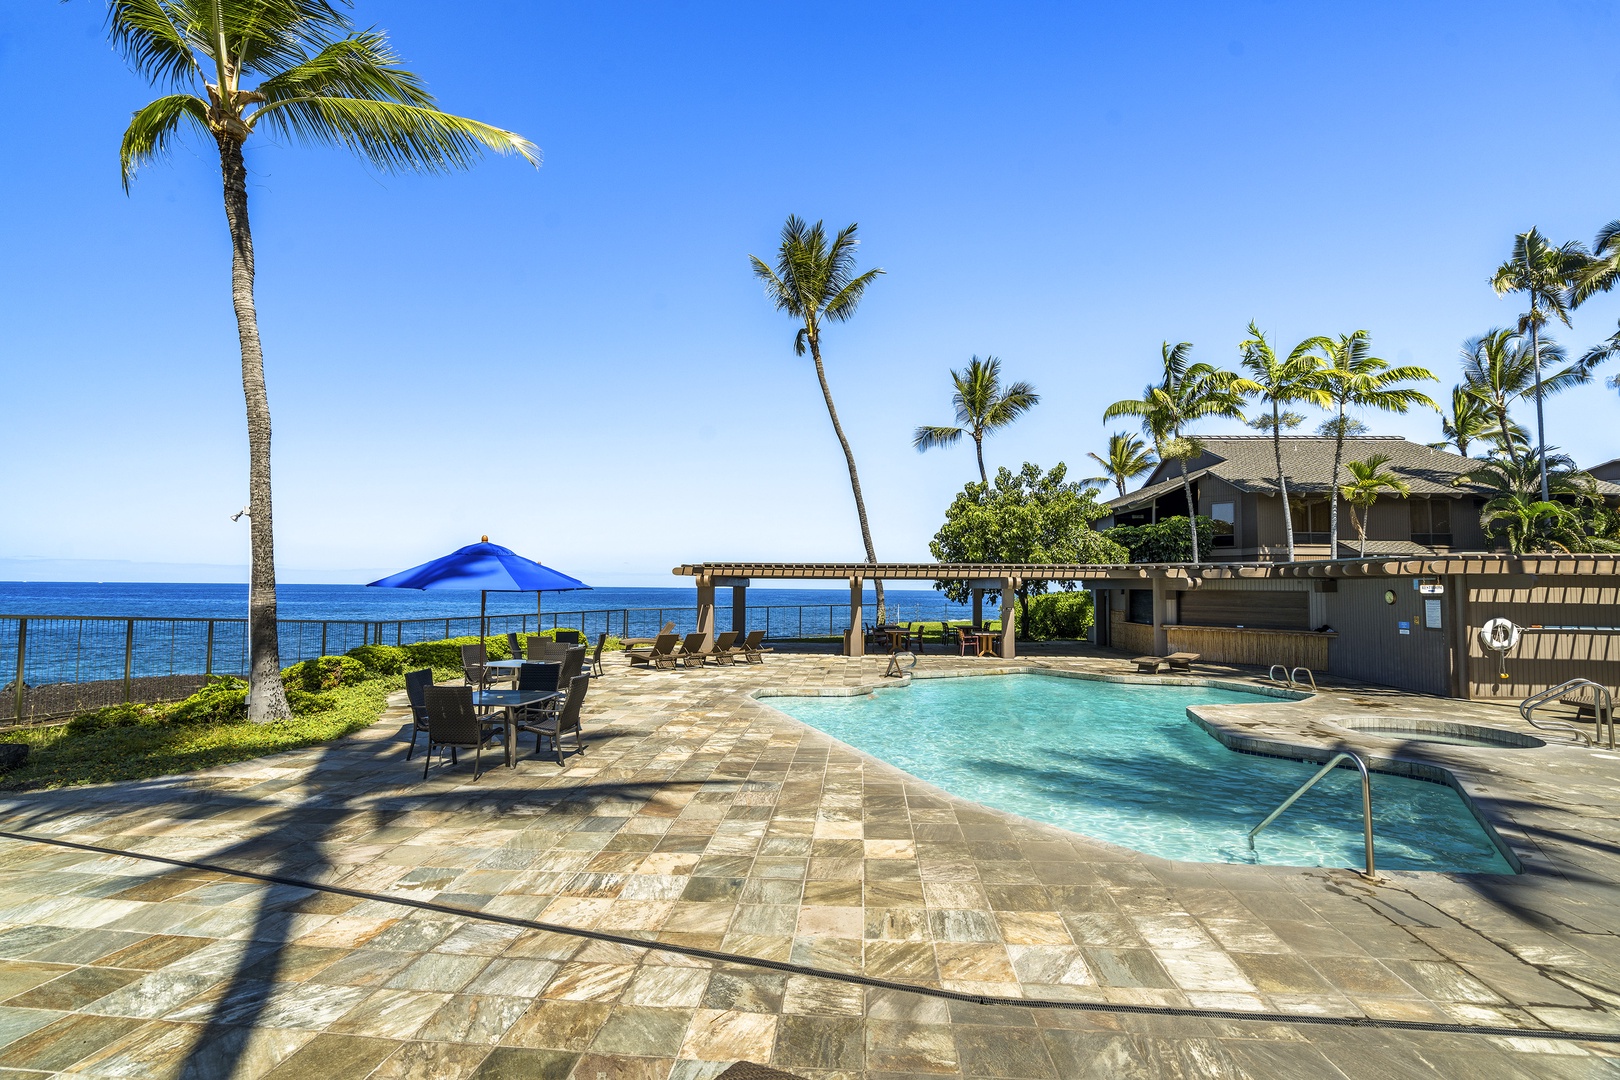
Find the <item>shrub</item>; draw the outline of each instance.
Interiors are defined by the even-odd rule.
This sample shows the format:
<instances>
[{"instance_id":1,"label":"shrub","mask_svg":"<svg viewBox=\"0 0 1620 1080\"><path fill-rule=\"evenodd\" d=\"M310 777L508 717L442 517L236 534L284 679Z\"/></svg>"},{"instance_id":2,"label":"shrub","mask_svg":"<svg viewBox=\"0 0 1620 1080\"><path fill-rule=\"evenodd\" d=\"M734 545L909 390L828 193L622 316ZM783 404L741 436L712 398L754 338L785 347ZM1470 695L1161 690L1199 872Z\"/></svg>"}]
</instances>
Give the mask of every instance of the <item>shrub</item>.
<instances>
[{"instance_id":1,"label":"shrub","mask_svg":"<svg viewBox=\"0 0 1620 1080\"><path fill-rule=\"evenodd\" d=\"M1083 589L1070 592L1054 592L1031 597L1028 602L1028 615L1025 623L1021 628L1023 636L1031 640L1077 640L1085 637L1093 621L1092 599L1091 594Z\"/></svg>"},{"instance_id":2,"label":"shrub","mask_svg":"<svg viewBox=\"0 0 1620 1080\"><path fill-rule=\"evenodd\" d=\"M1116 526L1104 531L1103 535L1126 548L1131 563L1158 563L1191 562L1192 545L1187 518L1183 516L1174 516L1143 526ZM1197 519L1199 538L1199 559L1208 559L1212 546L1215 522L1200 515Z\"/></svg>"},{"instance_id":3,"label":"shrub","mask_svg":"<svg viewBox=\"0 0 1620 1080\"><path fill-rule=\"evenodd\" d=\"M407 665L414 668L427 667L435 669L461 670L462 666L460 646L477 644L479 638L475 635L467 636L408 644L400 647L407 659ZM510 651L504 634L485 639L488 659L495 660L510 658Z\"/></svg>"},{"instance_id":4,"label":"shrub","mask_svg":"<svg viewBox=\"0 0 1620 1080\"><path fill-rule=\"evenodd\" d=\"M192 695L168 709L165 718L170 724L186 725L195 724L228 724L247 720L247 701L248 685L246 681L232 677L215 677L205 686Z\"/></svg>"},{"instance_id":5,"label":"shrub","mask_svg":"<svg viewBox=\"0 0 1620 1080\"><path fill-rule=\"evenodd\" d=\"M362 645L348 651L346 655L358 661L366 670L368 677L380 677L401 674L405 669L408 659L405 648L383 645Z\"/></svg>"},{"instance_id":6,"label":"shrub","mask_svg":"<svg viewBox=\"0 0 1620 1080\"><path fill-rule=\"evenodd\" d=\"M295 716L304 716L331 710L337 703L337 695L332 692L316 693L291 686L286 692L289 706Z\"/></svg>"},{"instance_id":7,"label":"shrub","mask_svg":"<svg viewBox=\"0 0 1620 1080\"><path fill-rule=\"evenodd\" d=\"M66 725L68 732L74 735L80 735L113 727L125 727L151 722L159 718L151 706L142 704L119 704L77 715Z\"/></svg>"},{"instance_id":8,"label":"shrub","mask_svg":"<svg viewBox=\"0 0 1620 1080\"><path fill-rule=\"evenodd\" d=\"M362 662L350 656L322 656L297 663L283 670L281 679L288 689L299 689L313 693L345 686L352 686L371 677Z\"/></svg>"}]
</instances>

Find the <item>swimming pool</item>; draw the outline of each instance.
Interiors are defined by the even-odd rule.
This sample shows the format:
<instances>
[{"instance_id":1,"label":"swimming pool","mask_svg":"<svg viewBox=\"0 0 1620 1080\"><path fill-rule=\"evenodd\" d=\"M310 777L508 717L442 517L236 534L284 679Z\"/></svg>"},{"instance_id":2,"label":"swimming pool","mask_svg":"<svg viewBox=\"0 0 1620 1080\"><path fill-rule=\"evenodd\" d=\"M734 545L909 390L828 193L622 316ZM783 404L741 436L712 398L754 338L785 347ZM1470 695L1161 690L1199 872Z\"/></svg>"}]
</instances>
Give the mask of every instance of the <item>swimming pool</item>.
<instances>
[{"instance_id":1,"label":"swimming pool","mask_svg":"<svg viewBox=\"0 0 1620 1080\"><path fill-rule=\"evenodd\" d=\"M1247 847L1246 834L1318 768L1313 764L1231 752L1186 716L1187 705L1264 702L1272 699L1246 692L1186 686L1126 684L1031 675L1010 675L917 680L909 686L857 697L771 697L767 703L849 744L961 797L1164 858L1207 862L1359 867L1363 861L1359 777L1353 770L1335 770ZM1376 773L1372 777L1376 855L1379 868L1512 874L1513 870L1456 791L1440 784Z\"/></svg>"}]
</instances>

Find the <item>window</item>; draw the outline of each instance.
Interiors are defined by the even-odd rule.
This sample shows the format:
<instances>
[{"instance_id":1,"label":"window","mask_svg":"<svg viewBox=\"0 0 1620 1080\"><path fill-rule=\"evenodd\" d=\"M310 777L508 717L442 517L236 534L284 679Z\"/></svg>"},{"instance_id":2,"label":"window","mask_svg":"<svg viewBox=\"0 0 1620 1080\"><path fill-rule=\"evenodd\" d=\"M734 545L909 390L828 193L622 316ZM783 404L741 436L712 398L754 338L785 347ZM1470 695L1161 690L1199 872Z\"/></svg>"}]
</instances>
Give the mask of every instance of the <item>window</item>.
<instances>
[{"instance_id":1,"label":"window","mask_svg":"<svg viewBox=\"0 0 1620 1080\"><path fill-rule=\"evenodd\" d=\"M1127 622L1151 625L1153 621L1153 591L1149 589L1130 589L1127 613Z\"/></svg>"},{"instance_id":2,"label":"window","mask_svg":"<svg viewBox=\"0 0 1620 1080\"><path fill-rule=\"evenodd\" d=\"M1326 498L1310 498L1306 499L1291 497L1289 501L1296 544L1327 544L1331 527L1331 508Z\"/></svg>"},{"instance_id":3,"label":"window","mask_svg":"<svg viewBox=\"0 0 1620 1080\"><path fill-rule=\"evenodd\" d=\"M1209 515L1214 524L1212 543L1214 547L1232 547L1236 544L1235 527L1235 502L1218 502L1211 505Z\"/></svg>"},{"instance_id":4,"label":"window","mask_svg":"<svg viewBox=\"0 0 1620 1080\"><path fill-rule=\"evenodd\" d=\"M1416 543L1431 546L1450 546L1452 542L1450 515L1452 500L1445 498L1414 498L1409 500L1411 519L1411 540Z\"/></svg>"}]
</instances>

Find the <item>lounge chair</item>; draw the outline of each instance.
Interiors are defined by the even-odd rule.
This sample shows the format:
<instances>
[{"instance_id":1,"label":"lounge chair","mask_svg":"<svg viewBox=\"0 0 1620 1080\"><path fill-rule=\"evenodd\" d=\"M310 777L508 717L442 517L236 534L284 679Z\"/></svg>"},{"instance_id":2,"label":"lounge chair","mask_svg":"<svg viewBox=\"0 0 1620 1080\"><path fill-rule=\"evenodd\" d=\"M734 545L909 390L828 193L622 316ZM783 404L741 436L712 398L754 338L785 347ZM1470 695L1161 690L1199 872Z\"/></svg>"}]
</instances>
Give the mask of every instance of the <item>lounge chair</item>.
<instances>
[{"instance_id":1,"label":"lounge chair","mask_svg":"<svg viewBox=\"0 0 1620 1080\"><path fill-rule=\"evenodd\" d=\"M481 750L492 744L500 745L497 736L504 732L504 725L496 720L480 717L474 707L471 686L443 687L430 685L423 690L427 714L428 743L423 775L426 780L434 748L451 750L451 765L457 764L457 749L473 749L475 753L475 782L481 774Z\"/></svg>"},{"instance_id":2,"label":"lounge chair","mask_svg":"<svg viewBox=\"0 0 1620 1080\"><path fill-rule=\"evenodd\" d=\"M1165 663L1164 658L1153 656L1136 657L1132 662L1137 665L1138 674L1156 674L1161 665Z\"/></svg>"},{"instance_id":3,"label":"lounge chair","mask_svg":"<svg viewBox=\"0 0 1620 1080\"><path fill-rule=\"evenodd\" d=\"M739 633L734 631L720 633L716 639L710 654L717 664L723 662L727 664L734 664L741 651L736 644Z\"/></svg>"},{"instance_id":4,"label":"lounge chair","mask_svg":"<svg viewBox=\"0 0 1620 1080\"><path fill-rule=\"evenodd\" d=\"M591 681L589 676L579 673L568 683L566 697L560 709L545 715L541 718L520 720L517 726L519 731L527 731L536 734L536 755L539 755L542 739L550 739L558 765L563 764L560 740L562 735L572 732L575 736L577 751L583 755L584 750L580 717L580 710Z\"/></svg>"},{"instance_id":5,"label":"lounge chair","mask_svg":"<svg viewBox=\"0 0 1620 1080\"><path fill-rule=\"evenodd\" d=\"M405 687L412 715L412 736L406 759L411 760L417 738L427 731L427 718L425 688L433 684L433 672L427 669L406 673L405 678Z\"/></svg>"},{"instance_id":6,"label":"lounge chair","mask_svg":"<svg viewBox=\"0 0 1620 1080\"><path fill-rule=\"evenodd\" d=\"M698 666L702 666L712 654L712 649L709 645L709 636L705 633L697 632L686 635L678 651L678 658L688 667L692 667L694 658Z\"/></svg>"},{"instance_id":7,"label":"lounge chair","mask_svg":"<svg viewBox=\"0 0 1620 1080\"><path fill-rule=\"evenodd\" d=\"M762 645L766 630L754 630L749 632L747 638L740 645L747 663L763 663L763 654L774 651L770 648Z\"/></svg>"},{"instance_id":8,"label":"lounge chair","mask_svg":"<svg viewBox=\"0 0 1620 1080\"><path fill-rule=\"evenodd\" d=\"M1201 658L1201 654L1186 652L1178 652L1169 655L1165 658L1172 672L1181 672L1190 673L1192 663L1196 662Z\"/></svg>"},{"instance_id":9,"label":"lounge chair","mask_svg":"<svg viewBox=\"0 0 1620 1080\"><path fill-rule=\"evenodd\" d=\"M626 655L632 667L639 664L659 668L676 665L679 640L675 634L668 633L659 635L651 647L626 650Z\"/></svg>"}]
</instances>

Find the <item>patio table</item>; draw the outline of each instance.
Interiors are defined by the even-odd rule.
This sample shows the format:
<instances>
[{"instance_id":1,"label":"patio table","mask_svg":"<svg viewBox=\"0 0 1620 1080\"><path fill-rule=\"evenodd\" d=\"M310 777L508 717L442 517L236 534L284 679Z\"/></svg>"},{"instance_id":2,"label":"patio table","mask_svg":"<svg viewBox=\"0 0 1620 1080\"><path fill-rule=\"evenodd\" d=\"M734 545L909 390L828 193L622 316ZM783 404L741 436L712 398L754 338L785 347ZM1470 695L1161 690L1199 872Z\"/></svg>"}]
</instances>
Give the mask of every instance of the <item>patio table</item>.
<instances>
[{"instance_id":1,"label":"patio table","mask_svg":"<svg viewBox=\"0 0 1620 1080\"><path fill-rule=\"evenodd\" d=\"M521 691L513 689L478 690L472 694L475 707L503 709L505 717L504 726L504 738L507 766L513 766L515 758L516 710L566 696L562 691Z\"/></svg>"}]
</instances>

